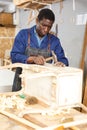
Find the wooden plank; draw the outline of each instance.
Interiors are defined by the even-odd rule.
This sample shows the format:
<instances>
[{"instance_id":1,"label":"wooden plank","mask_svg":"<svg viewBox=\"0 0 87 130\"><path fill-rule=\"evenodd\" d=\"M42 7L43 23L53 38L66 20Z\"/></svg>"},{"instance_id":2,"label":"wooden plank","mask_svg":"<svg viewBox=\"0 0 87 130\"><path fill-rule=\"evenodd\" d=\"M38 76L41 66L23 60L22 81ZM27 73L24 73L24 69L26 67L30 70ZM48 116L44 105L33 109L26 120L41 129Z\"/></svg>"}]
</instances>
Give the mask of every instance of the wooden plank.
<instances>
[{"instance_id":1,"label":"wooden plank","mask_svg":"<svg viewBox=\"0 0 87 130\"><path fill-rule=\"evenodd\" d=\"M87 89L86 91L87 87L86 88L87 84L86 81L87 83L87 71L86 73L87 69L87 62L86 64L87 60L85 61L86 54L87 50L87 22L86 24L85 30L84 39L82 51L81 59L80 63L80 67L83 71L83 91L82 95L83 93L82 97L82 101L85 105L85 101L87 100L86 93Z\"/></svg>"},{"instance_id":2,"label":"wooden plank","mask_svg":"<svg viewBox=\"0 0 87 130\"><path fill-rule=\"evenodd\" d=\"M16 121L25 125L26 126L28 126L34 129L40 129L42 128L36 125L31 122L28 121L23 118L21 118L17 116L12 113L10 113L4 110L0 110L0 113L7 116L8 117Z\"/></svg>"},{"instance_id":3,"label":"wooden plank","mask_svg":"<svg viewBox=\"0 0 87 130\"><path fill-rule=\"evenodd\" d=\"M20 5L24 3L31 2L31 0L13 0L14 4L16 5Z\"/></svg>"},{"instance_id":4,"label":"wooden plank","mask_svg":"<svg viewBox=\"0 0 87 130\"><path fill-rule=\"evenodd\" d=\"M41 121L39 121L33 117L32 118L29 114L25 114L23 117L25 119L41 127L46 127L48 126Z\"/></svg>"},{"instance_id":5,"label":"wooden plank","mask_svg":"<svg viewBox=\"0 0 87 130\"><path fill-rule=\"evenodd\" d=\"M85 32L83 45L81 60L80 64L80 68L84 70L84 65L85 61L83 60L85 60L85 56L87 47L87 22L86 25Z\"/></svg>"}]
</instances>

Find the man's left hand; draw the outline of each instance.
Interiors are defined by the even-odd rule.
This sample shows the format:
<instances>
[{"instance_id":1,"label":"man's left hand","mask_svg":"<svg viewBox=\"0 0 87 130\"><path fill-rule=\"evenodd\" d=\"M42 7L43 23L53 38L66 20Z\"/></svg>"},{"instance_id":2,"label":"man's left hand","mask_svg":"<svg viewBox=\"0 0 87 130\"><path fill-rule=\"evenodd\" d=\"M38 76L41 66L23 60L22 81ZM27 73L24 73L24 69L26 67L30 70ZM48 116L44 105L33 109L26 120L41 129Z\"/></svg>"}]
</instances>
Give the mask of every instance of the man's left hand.
<instances>
[{"instance_id":1,"label":"man's left hand","mask_svg":"<svg viewBox=\"0 0 87 130\"><path fill-rule=\"evenodd\" d=\"M65 67L66 65L64 63L60 62L57 62L53 65L60 67Z\"/></svg>"}]
</instances>

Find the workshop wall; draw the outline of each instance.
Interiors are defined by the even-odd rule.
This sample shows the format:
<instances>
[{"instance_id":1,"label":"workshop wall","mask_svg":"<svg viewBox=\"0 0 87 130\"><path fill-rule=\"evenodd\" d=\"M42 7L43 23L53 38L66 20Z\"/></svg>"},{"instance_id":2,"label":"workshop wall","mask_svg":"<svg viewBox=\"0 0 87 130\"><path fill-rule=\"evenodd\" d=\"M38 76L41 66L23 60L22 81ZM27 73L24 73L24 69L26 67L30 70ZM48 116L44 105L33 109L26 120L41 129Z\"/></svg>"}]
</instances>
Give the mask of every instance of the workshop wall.
<instances>
[{"instance_id":1,"label":"workshop wall","mask_svg":"<svg viewBox=\"0 0 87 130\"><path fill-rule=\"evenodd\" d=\"M54 11L56 18L56 20L53 26L52 31L55 32L57 23L58 25L58 36L60 39L62 45L65 51L67 58L68 56L70 66L74 67L78 67L80 66L80 62L82 53L83 42L84 38L85 26L85 19L86 19L87 19L87 5L87 0L77 0L75 1L75 5L73 8L73 0L67 0L63 1L62 6L60 6L60 3L51 4L53 5L51 6L46 6ZM29 24L28 25L29 15L29 11L24 10L20 10L19 21L19 30L23 28L27 28L33 26L35 22L35 20L34 20ZM85 18L84 13L86 16Z\"/></svg>"},{"instance_id":2,"label":"workshop wall","mask_svg":"<svg viewBox=\"0 0 87 130\"><path fill-rule=\"evenodd\" d=\"M71 0L66 0L68 1L64 1L63 8L61 14L56 12L58 11L56 10L55 9L55 14L57 14L56 17L58 22L59 28L59 37L61 40L61 42L66 52L66 54L69 59L70 66L77 67L81 66L80 65L81 58L83 45L84 41L85 29L85 24L87 17L84 17L84 13L85 14L87 15L87 1L85 0L81 1L83 0L76 0L75 3L75 10L73 7L73 1ZM53 9L57 8L57 6L56 4L53 8Z\"/></svg>"}]
</instances>

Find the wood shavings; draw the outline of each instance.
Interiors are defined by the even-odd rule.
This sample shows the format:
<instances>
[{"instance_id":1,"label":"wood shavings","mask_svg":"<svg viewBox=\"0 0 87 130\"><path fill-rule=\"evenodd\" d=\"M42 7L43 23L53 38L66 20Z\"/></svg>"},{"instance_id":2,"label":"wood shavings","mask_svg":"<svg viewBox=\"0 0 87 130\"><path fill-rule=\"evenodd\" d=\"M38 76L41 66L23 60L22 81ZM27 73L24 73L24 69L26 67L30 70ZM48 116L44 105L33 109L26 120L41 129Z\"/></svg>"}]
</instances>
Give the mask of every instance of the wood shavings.
<instances>
[{"instance_id":1,"label":"wood shavings","mask_svg":"<svg viewBox=\"0 0 87 130\"><path fill-rule=\"evenodd\" d=\"M70 109L56 109L54 108L52 109L53 108L49 109L49 111L45 111L45 113L44 113L45 115L54 116L54 115L59 115L60 117L62 115L64 116L66 114L69 115L71 112ZM43 114L43 113L42 114Z\"/></svg>"},{"instance_id":2,"label":"wood shavings","mask_svg":"<svg viewBox=\"0 0 87 130\"><path fill-rule=\"evenodd\" d=\"M12 95L14 96L7 96L3 95L1 96L0 97L0 108L1 110L5 110L6 108L10 108L23 109L24 108L25 100L17 97L18 96Z\"/></svg>"},{"instance_id":3,"label":"wood shavings","mask_svg":"<svg viewBox=\"0 0 87 130\"><path fill-rule=\"evenodd\" d=\"M58 120L59 123L63 123L70 122L74 120L72 115L70 114L70 110L66 109L68 110L63 109L59 110L54 110L56 109L52 110L49 110L49 112L45 112L41 114L47 119L51 121L52 120Z\"/></svg>"}]
</instances>

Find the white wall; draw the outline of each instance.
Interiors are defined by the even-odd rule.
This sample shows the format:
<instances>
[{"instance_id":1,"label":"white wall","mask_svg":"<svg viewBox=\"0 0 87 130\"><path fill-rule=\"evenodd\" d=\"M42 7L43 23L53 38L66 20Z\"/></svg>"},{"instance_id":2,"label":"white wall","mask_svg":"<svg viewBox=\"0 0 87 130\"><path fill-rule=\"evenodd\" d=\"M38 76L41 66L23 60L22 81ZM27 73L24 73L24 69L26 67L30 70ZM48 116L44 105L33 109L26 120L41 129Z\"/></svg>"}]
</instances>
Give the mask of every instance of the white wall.
<instances>
[{"instance_id":1,"label":"white wall","mask_svg":"<svg viewBox=\"0 0 87 130\"><path fill-rule=\"evenodd\" d=\"M76 25L77 15L83 14L87 13L87 1L85 0L75 0L76 2L76 7L74 12L73 9L73 0L67 0L63 2L63 9L61 14L57 13L58 11L59 13L58 9L58 5L55 4L53 7L53 9L55 12L56 16L56 21L58 21L59 27L59 36L61 40L63 46L69 59L70 65L71 66L79 67L81 56L82 50L82 46L84 37L85 25ZM56 9L58 10L54 10L54 9Z\"/></svg>"},{"instance_id":2,"label":"white wall","mask_svg":"<svg viewBox=\"0 0 87 130\"><path fill-rule=\"evenodd\" d=\"M87 14L87 0L75 0L75 10L73 10L73 0L67 0L63 1L63 7L61 13L60 12L60 3L54 4L51 6L51 8L54 12L56 17L56 20L52 29L52 31L55 31L56 24L58 24L58 37L60 38L61 42L62 45L64 49L69 60L70 66L75 67L79 67L81 58L82 48L84 38L85 26L86 25L78 25L76 24L77 18L78 15L83 14ZM29 13L28 11L20 10L19 28L19 29L24 28L30 27L30 26L34 25L35 21L33 21L29 26L28 23L28 19ZM49 5L48 8L50 8Z\"/></svg>"}]
</instances>

